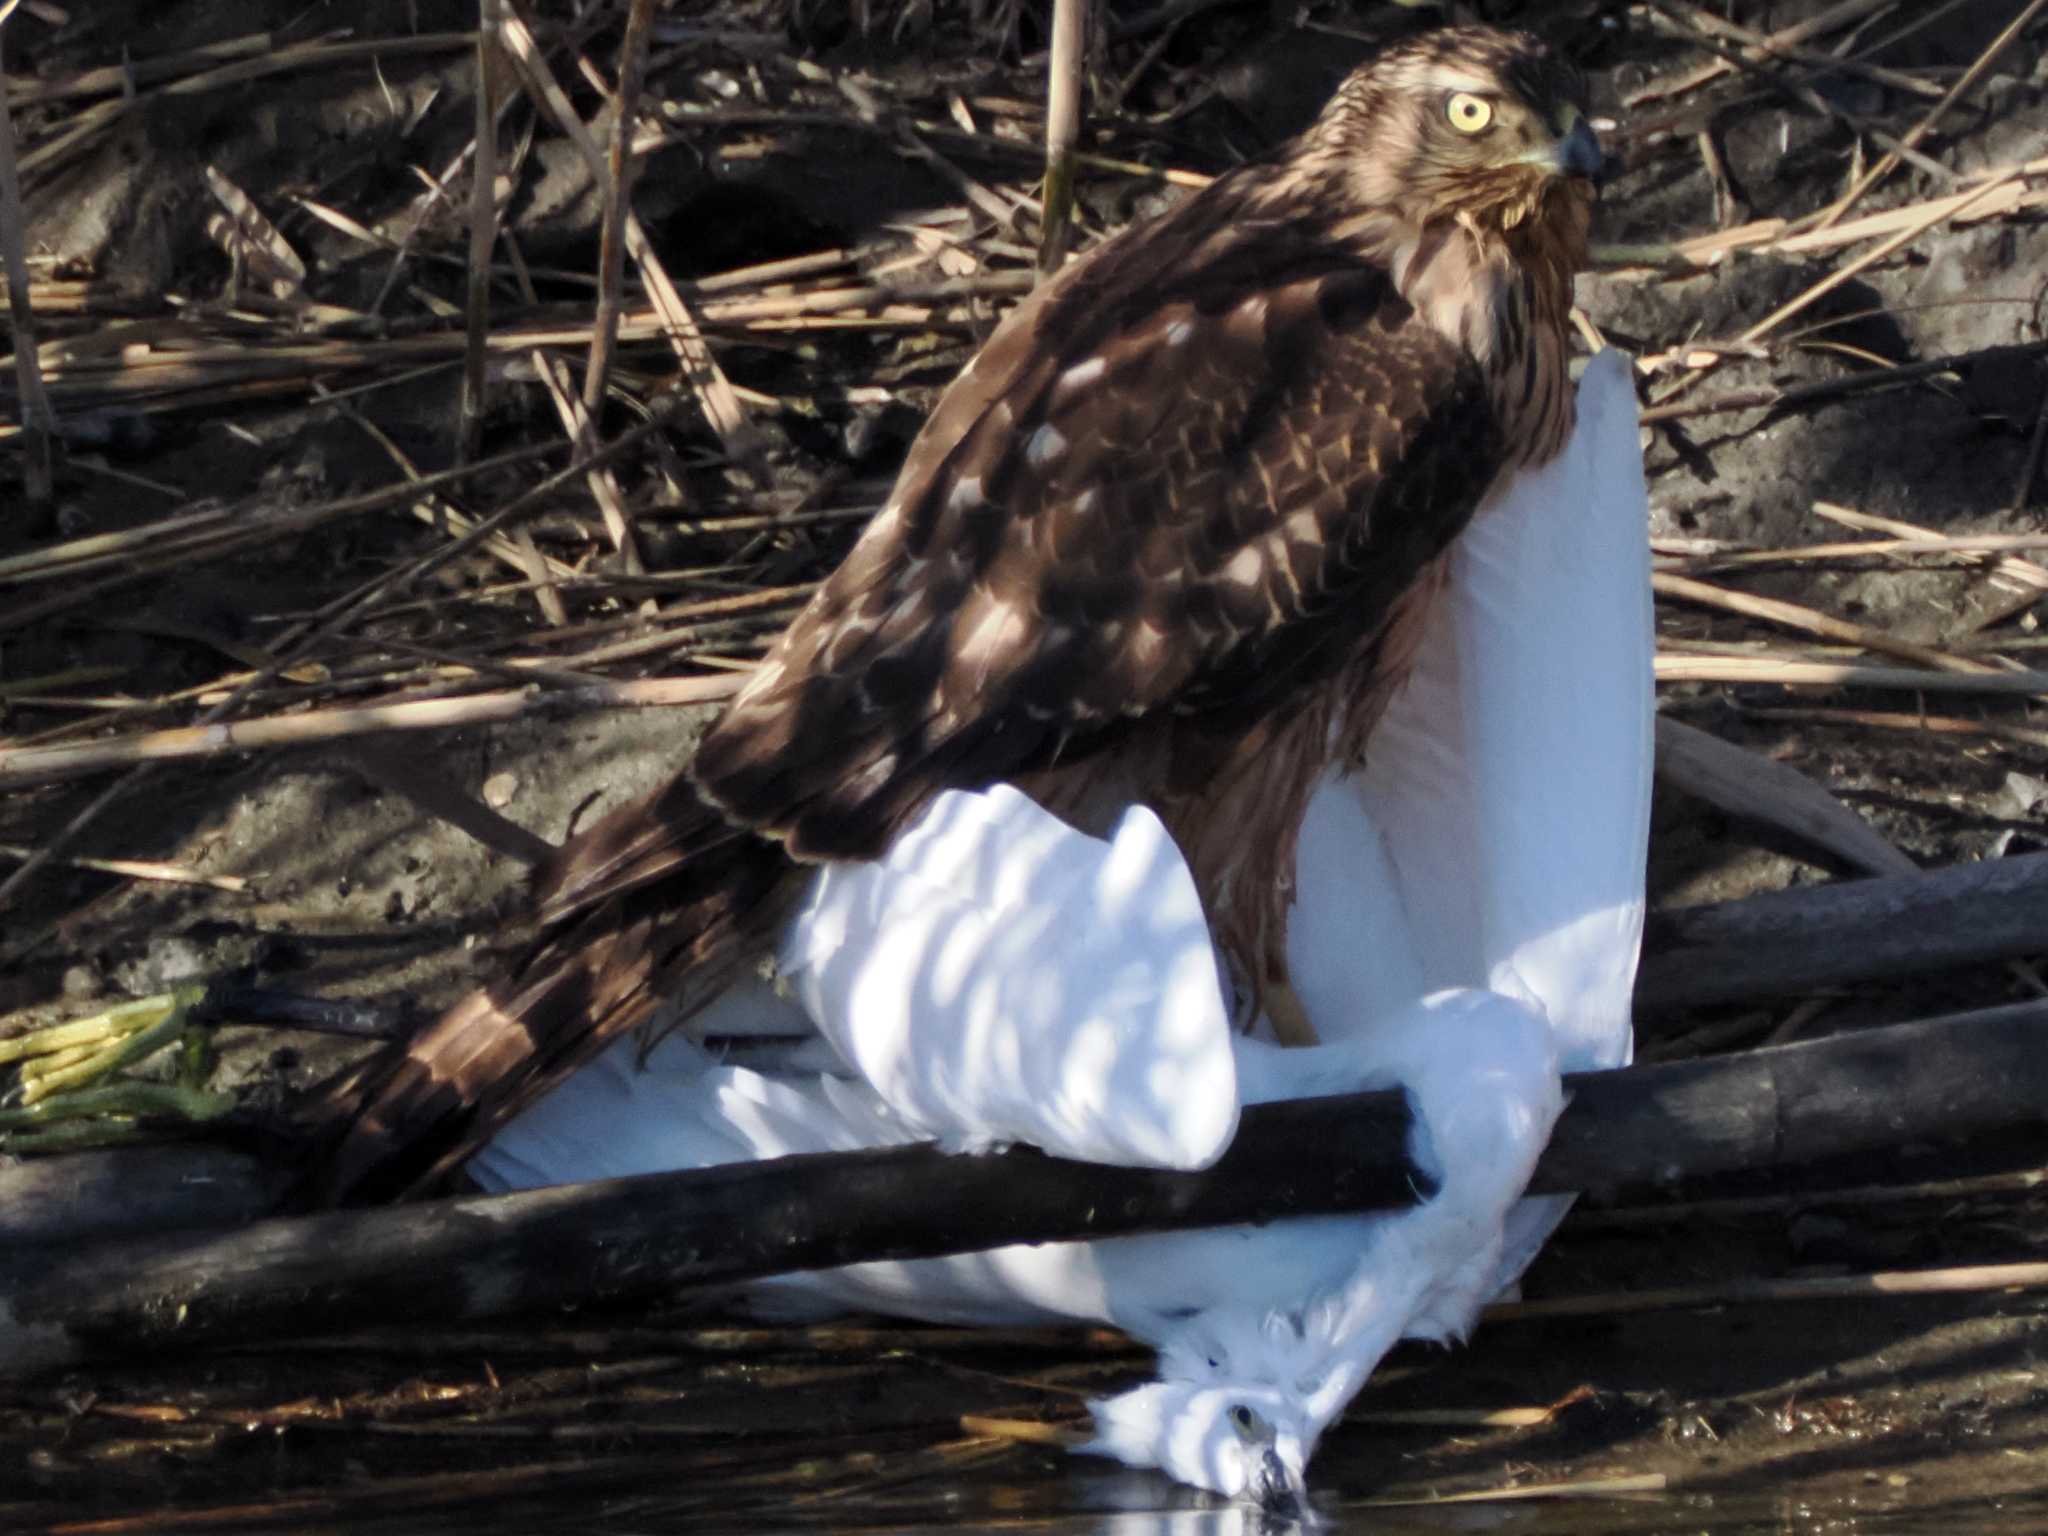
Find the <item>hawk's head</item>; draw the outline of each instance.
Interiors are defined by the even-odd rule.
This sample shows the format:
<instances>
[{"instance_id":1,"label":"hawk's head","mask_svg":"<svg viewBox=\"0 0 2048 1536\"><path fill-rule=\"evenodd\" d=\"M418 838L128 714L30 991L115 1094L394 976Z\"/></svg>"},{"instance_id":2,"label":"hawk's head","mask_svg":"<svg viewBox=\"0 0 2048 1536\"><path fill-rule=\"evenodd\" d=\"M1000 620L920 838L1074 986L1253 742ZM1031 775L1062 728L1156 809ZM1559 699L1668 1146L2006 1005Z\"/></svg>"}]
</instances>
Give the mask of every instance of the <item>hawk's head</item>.
<instances>
[{"instance_id":1,"label":"hawk's head","mask_svg":"<svg viewBox=\"0 0 2048 1536\"><path fill-rule=\"evenodd\" d=\"M1604 157L1589 122L1585 77L1533 34L1463 26L1430 33L1391 48L1351 75L1307 134L1305 147L1326 172L1342 177L1347 202L1396 210L1416 225L1449 216L1510 230L1540 212L1569 209L1582 224Z\"/></svg>"}]
</instances>

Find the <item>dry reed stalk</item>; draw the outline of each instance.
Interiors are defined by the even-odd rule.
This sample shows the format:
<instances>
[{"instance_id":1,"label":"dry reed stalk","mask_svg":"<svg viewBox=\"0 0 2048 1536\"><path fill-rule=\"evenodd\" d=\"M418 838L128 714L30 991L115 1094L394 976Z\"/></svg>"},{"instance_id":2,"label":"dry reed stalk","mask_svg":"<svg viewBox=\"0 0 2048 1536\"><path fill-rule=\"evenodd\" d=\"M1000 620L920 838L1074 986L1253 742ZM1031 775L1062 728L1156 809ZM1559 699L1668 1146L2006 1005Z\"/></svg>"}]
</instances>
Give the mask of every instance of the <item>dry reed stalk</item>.
<instances>
[{"instance_id":1,"label":"dry reed stalk","mask_svg":"<svg viewBox=\"0 0 2048 1536\"><path fill-rule=\"evenodd\" d=\"M1904 248L1930 229L1976 205L1992 193L2014 185L2023 174L2023 168L2014 167L1955 197L1920 205L1902 228L1865 252L1829 272L1743 331L1734 341L1737 348L1758 342L1782 324L1860 273ZM1695 368L1654 395L1653 402L1660 407L1692 387L1711 370L1711 365Z\"/></svg>"},{"instance_id":2,"label":"dry reed stalk","mask_svg":"<svg viewBox=\"0 0 2048 1536\"><path fill-rule=\"evenodd\" d=\"M205 69L228 61L271 55L276 46L274 35L263 31L165 55L124 61L120 65L101 66L54 79L22 82L9 85L6 98L12 107L85 97L122 94L134 88Z\"/></svg>"},{"instance_id":3,"label":"dry reed stalk","mask_svg":"<svg viewBox=\"0 0 2048 1536\"><path fill-rule=\"evenodd\" d=\"M101 102L72 119L63 133L22 157L22 172L29 175L51 168L88 147L93 139L130 114L156 107L158 98L192 95L249 83L272 75L391 57L464 51L474 46L474 34L464 32L362 39L318 40L272 48L256 57L233 58L222 64L169 78L149 90L130 92L125 83L114 88L122 93L113 100Z\"/></svg>"},{"instance_id":4,"label":"dry reed stalk","mask_svg":"<svg viewBox=\"0 0 2048 1536\"><path fill-rule=\"evenodd\" d=\"M1868 665L1786 660L1769 656L1750 658L1659 654L1654 665L1657 682L1709 682L1814 687L1851 687L1925 692L2048 697L2048 672L2020 671L1971 674Z\"/></svg>"},{"instance_id":5,"label":"dry reed stalk","mask_svg":"<svg viewBox=\"0 0 2048 1536\"><path fill-rule=\"evenodd\" d=\"M1798 46L1891 7L1895 0L1844 0L1813 17L1768 34L1759 48L1769 50ZM1735 72L1738 66L1728 58L1717 58L1675 79L1651 83L1624 98L1624 104L1631 108L1685 93Z\"/></svg>"},{"instance_id":6,"label":"dry reed stalk","mask_svg":"<svg viewBox=\"0 0 2048 1536\"><path fill-rule=\"evenodd\" d=\"M577 452L586 457L597 449L600 440L589 409L574 389L567 362L538 349L532 355L533 366L554 405L560 422ZM609 466L597 466L590 470L585 480L593 501L597 504L607 533L628 575L644 574L646 569L635 537L623 490ZM560 625L567 620L558 595L550 593L554 602L547 614L550 623Z\"/></svg>"},{"instance_id":7,"label":"dry reed stalk","mask_svg":"<svg viewBox=\"0 0 2048 1536\"><path fill-rule=\"evenodd\" d=\"M1848 1276L1769 1280L1741 1279L1670 1288L1556 1297L1488 1306L1481 1315L1482 1324L1696 1308L1792 1302L1859 1300L1895 1297L2013 1292L2048 1288L2048 1262L2015 1262L1912 1271L1875 1272Z\"/></svg>"},{"instance_id":8,"label":"dry reed stalk","mask_svg":"<svg viewBox=\"0 0 2048 1536\"><path fill-rule=\"evenodd\" d=\"M212 757L227 753L353 739L382 732L449 728L594 709L665 707L719 701L735 693L743 680L735 674L707 677L594 682L552 693L526 688L432 700L407 700L357 708L313 710L295 714L177 728L73 746L0 748L0 788L12 788L151 763Z\"/></svg>"},{"instance_id":9,"label":"dry reed stalk","mask_svg":"<svg viewBox=\"0 0 2048 1536\"><path fill-rule=\"evenodd\" d=\"M903 156L923 165L954 186L974 209L1021 242L1027 237L1022 221L1029 204L1016 194L1000 195L935 149L932 139L960 131L944 125L927 124L883 100L872 81L828 69L810 60L777 56L771 61L807 83L832 89L852 104L858 117L853 121L819 115L819 120L835 128L860 128L891 141ZM1025 144L1023 151L1035 159L1038 153ZM701 122L708 114L691 114Z\"/></svg>"},{"instance_id":10,"label":"dry reed stalk","mask_svg":"<svg viewBox=\"0 0 2048 1536\"><path fill-rule=\"evenodd\" d=\"M236 514L227 508L209 508L183 514L173 514L140 528L76 538L0 560L0 585L13 585L69 577L102 568L126 566L136 555L160 550L187 537L218 537L232 529Z\"/></svg>"},{"instance_id":11,"label":"dry reed stalk","mask_svg":"<svg viewBox=\"0 0 2048 1536\"><path fill-rule=\"evenodd\" d=\"M706 626L701 629L684 629L620 642L563 658L564 662L592 667L665 654L682 656L700 664L720 659L702 655L700 649L715 646L721 650L752 649L763 652L772 638L772 631L762 631L750 644L729 632L729 627ZM750 668L758 658L758 654L741 664ZM778 621L773 628L778 630L782 626Z\"/></svg>"},{"instance_id":12,"label":"dry reed stalk","mask_svg":"<svg viewBox=\"0 0 2048 1536\"><path fill-rule=\"evenodd\" d=\"M24 488L31 504L47 507L53 496L53 438L56 422L40 368L26 248L26 216L22 204L11 108L7 105L4 47L0 47L0 257L4 257L15 354L14 358L22 415ZM6 41L5 17L0 15L0 46Z\"/></svg>"},{"instance_id":13,"label":"dry reed stalk","mask_svg":"<svg viewBox=\"0 0 2048 1536\"><path fill-rule=\"evenodd\" d=\"M246 405L266 396L303 393L320 377L395 368L428 368L462 358L467 343L462 331L444 331L378 340L261 336L224 341L182 320L148 322L150 329L191 339L174 350L132 351L115 359L86 353L46 370L54 400L76 411L116 405L139 411L188 410L216 402ZM705 324L779 332L793 327L855 329L930 325L933 311L924 303L1025 291L1031 282L1029 272L999 271L899 288L874 284L752 299L712 300L705 305ZM593 333L588 323L551 324L528 322L502 325L485 337L486 351L501 357L528 353L537 346L587 348ZM686 309L666 308L665 292L680 306L682 301L656 277L650 285L660 304L622 316L619 328L623 341L674 340ZM714 395L740 411L740 394L728 380ZM628 224L629 251L639 252L638 224ZM850 318L852 310L871 311L872 317Z\"/></svg>"},{"instance_id":14,"label":"dry reed stalk","mask_svg":"<svg viewBox=\"0 0 2048 1536\"><path fill-rule=\"evenodd\" d=\"M1720 17L1693 3L1682 7L1688 20L1703 32L1734 40L1748 51L1740 56L1740 62L1753 67L1774 60L1804 65L1816 73L1856 76L1901 92L1939 100L1943 94L1941 87L1910 73L1863 62L1858 59L1807 48L1793 42L1780 42L1775 35L1759 33L1734 21Z\"/></svg>"},{"instance_id":15,"label":"dry reed stalk","mask_svg":"<svg viewBox=\"0 0 2048 1536\"><path fill-rule=\"evenodd\" d=\"M835 248L809 254L756 263L693 280L684 286L691 296L702 297L737 288L767 286L785 283L791 278L815 276L823 272L840 270L857 264L859 254L855 249Z\"/></svg>"},{"instance_id":16,"label":"dry reed stalk","mask_svg":"<svg viewBox=\"0 0 2048 1536\"><path fill-rule=\"evenodd\" d=\"M744 456L749 434L746 413L707 344L688 305L671 279L636 215L626 206L621 215L626 250L637 266L661 324L662 333L674 351L715 433L734 457ZM503 35L510 57L516 64L530 96L582 156L594 185L603 186L607 179L605 155L554 76L536 40L517 15L508 17Z\"/></svg>"},{"instance_id":17,"label":"dry reed stalk","mask_svg":"<svg viewBox=\"0 0 2048 1536\"><path fill-rule=\"evenodd\" d=\"M1921 219L1955 218L1959 223L1976 223L2048 205L2048 191L2033 189L2026 181L2048 169L2048 156L1991 168L1967 177L1962 191L1904 205L1820 229L1802 230L1785 218L1768 218L1670 243L1645 247L1608 245L1594 249L1598 265L1621 268L1677 265L1708 268L1740 251L1785 255L1812 254L1898 233Z\"/></svg>"},{"instance_id":18,"label":"dry reed stalk","mask_svg":"<svg viewBox=\"0 0 2048 1536\"><path fill-rule=\"evenodd\" d=\"M1652 572L1652 590L1662 596L1714 608L1886 654L1951 673L1975 675L2000 671L1988 663L1955 655L1898 638L1870 627L1838 618L1800 604L1737 592L1668 572Z\"/></svg>"},{"instance_id":19,"label":"dry reed stalk","mask_svg":"<svg viewBox=\"0 0 2048 1536\"><path fill-rule=\"evenodd\" d=\"M1074 197L1074 153L1079 141L1083 107L1088 0L1054 0L1051 46L1049 55L1041 229L1037 266L1040 274L1052 274L1062 265L1070 243Z\"/></svg>"},{"instance_id":20,"label":"dry reed stalk","mask_svg":"<svg viewBox=\"0 0 2048 1536\"><path fill-rule=\"evenodd\" d=\"M1990 563L1998 574L2023 589L2037 593L2048 592L2048 567L2018 557L2019 550L2048 549L2048 535L1945 535L1900 519L1872 515L1828 501L1815 501L1812 509L1818 516L1846 527L1892 534L1907 548L1957 552L1975 558L1995 553L2000 557Z\"/></svg>"},{"instance_id":21,"label":"dry reed stalk","mask_svg":"<svg viewBox=\"0 0 2048 1536\"><path fill-rule=\"evenodd\" d=\"M503 48L501 39L508 13L507 0L479 0L479 26L475 38L475 119L465 311L466 335L454 457L459 464L469 462L480 447L486 383L486 341L490 328L491 254L497 234L497 118Z\"/></svg>"},{"instance_id":22,"label":"dry reed stalk","mask_svg":"<svg viewBox=\"0 0 2048 1536\"><path fill-rule=\"evenodd\" d=\"M1423 1508L1444 1505L1578 1498L1607 1498L1622 1494L1664 1492L1669 1484L1665 1473L1647 1473L1538 1484L1514 1485L1455 1493L1380 1497L1346 1504L1347 1509Z\"/></svg>"},{"instance_id":23,"label":"dry reed stalk","mask_svg":"<svg viewBox=\"0 0 2048 1536\"><path fill-rule=\"evenodd\" d=\"M637 163L633 150L633 137L638 117L654 10L653 0L632 0L620 49L619 84L612 101L614 120L606 175L602 180L605 202L600 238L597 309L593 327L593 338L584 373L581 401L585 415L599 413L610 368L622 298L624 267L624 225Z\"/></svg>"},{"instance_id":24,"label":"dry reed stalk","mask_svg":"<svg viewBox=\"0 0 2048 1536\"><path fill-rule=\"evenodd\" d=\"M1901 712L1830 708L1745 707L1744 713L1755 717L1812 723L1851 725L1943 735L1980 736L2048 750L2048 729L2029 728L2000 721Z\"/></svg>"},{"instance_id":25,"label":"dry reed stalk","mask_svg":"<svg viewBox=\"0 0 2048 1536\"><path fill-rule=\"evenodd\" d=\"M2009 551L2048 549L2048 535L2019 534L1947 535L1858 512L1871 528L1915 529L1915 533L1896 532L1895 537L1762 549L1718 548L1681 554L1691 571L1715 571L1871 557L1925 556L1938 561L1975 564L1986 563L1986 557ZM2032 589L2048 591L2048 569L2018 558L2003 558L1990 563Z\"/></svg>"},{"instance_id":26,"label":"dry reed stalk","mask_svg":"<svg viewBox=\"0 0 2048 1536\"><path fill-rule=\"evenodd\" d=\"M542 554L527 537L495 535L486 538L480 547L493 557L527 579L527 590L554 591L562 580L575 576L572 566ZM378 445L407 478L418 482L423 476L417 465L381 427L343 400L316 386L315 397L333 403ZM411 505L413 516L440 532L469 533L477 521L439 496L425 496Z\"/></svg>"},{"instance_id":27,"label":"dry reed stalk","mask_svg":"<svg viewBox=\"0 0 2048 1536\"><path fill-rule=\"evenodd\" d=\"M1076 1426L1038 1421L984 1415L964 1414L958 1418L962 1432L978 1437L1045 1446L1063 1450L1074 1450L1092 1438L1092 1432Z\"/></svg>"},{"instance_id":28,"label":"dry reed stalk","mask_svg":"<svg viewBox=\"0 0 2048 1536\"><path fill-rule=\"evenodd\" d=\"M1916 92L1941 96L1941 90L1911 76L1871 69L1854 61L1820 54L1821 70L1807 69L1789 78L1774 73L1766 76L1774 90L1791 96L1820 118L1834 120L1858 136L1858 150L1863 137L1899 154L1906 162L1946 185L1960 179L1946 167L1878 128L1868 118L1846 111L1812 85L1812 74L1874 72L1910 82ZM1725 57L1746 70L1762 73L1767 60L1746 52L1736 44L1746 39L1754 48L1763 36L1732 22L1726 22L1683 0L1649 0L1652 28L1683 38L1709 54ZM1719 162L1711 133L1702 131L1698 139L1716 195L1717 226L1729 223L1721 212L1733 203L1733 191Z\"/></svg>"},{"instance_id":29,"label":"dry reed stalk","mask_svg":"<svg viewBox=\"0 0 2048 1536\"><path fill-rule=\"evenodd\" d=\"M452 483L478 473L515 464L555 451L551 443L531 448L517 449L476 464L422 476L416 481L298 509L250 525L245 513L239 529L233 524L234 512L193 514L195 519L218 519L219 533L192 532L199 524L187 525L187 536L170 539L168 549L152 546L150 527L127 534L100 536L21 557L10 579L47 579L49 575L75 575L111 568L116 572L103 581L59 594L36 605L10 604L0 615L0 632L23 628L52 615L96 600L121 587L195 563L251 550L276 539L303 533L335 520L401 505L423 490ZM104 539L90 554L75 554L57 570L45 574L36 564L42 557ZM448 547L455 552L463 552L496 532L500 521L487 519Z\"/></svg>"},{"instance_id":30,"label":"dry reed stalk","mask_svg":"<svg viewBox=\"0 0 2048 1536\"><path fill-rule=\"evenodd\" d=\"M1900 164L1903 157L1926 136L1953 105L1982 79L1996 60L2016 41L2026 28L2048 5L2048 0L2028 0L2010 23L1982 50L1974 62L1904 136L1900 146L1893 149L1861 176L1837 202L1805 222L1822 229L1827 228Z\"/></svg>"},{"instance_id":31,"label":"dry reed stalk","mask_svg":"<svg viewBox=\"0 0 2048 1536\"><path fill-rule=\"evenodd\" d=\"M312 647L338 633L350 618L379 599L398 580L417 580L532 512L533 508L593 462L603 463L664 426L666 417L658 412L642 425L628 430L587 460L554 473L477 524L473 530L395 571L369 580L327 604L309 620L286 631L274 644L282 666L291 664ZM153 767L147 756L97 795L0 885L0 911L39 869L120 798L140 784ZM185 738L202 740L221 728L217 723L277 673L267 668L208 710L199 725L185 729ZM50 937L56 925L46 925L32 934L0 947L0 970L16 962ZM357 504L394 499L389 489L349 500ZM532 456L532 449L499 456L499 462ZM400 488L407 495L414 493L411 485Z\"/></svg>"}]
</instances>

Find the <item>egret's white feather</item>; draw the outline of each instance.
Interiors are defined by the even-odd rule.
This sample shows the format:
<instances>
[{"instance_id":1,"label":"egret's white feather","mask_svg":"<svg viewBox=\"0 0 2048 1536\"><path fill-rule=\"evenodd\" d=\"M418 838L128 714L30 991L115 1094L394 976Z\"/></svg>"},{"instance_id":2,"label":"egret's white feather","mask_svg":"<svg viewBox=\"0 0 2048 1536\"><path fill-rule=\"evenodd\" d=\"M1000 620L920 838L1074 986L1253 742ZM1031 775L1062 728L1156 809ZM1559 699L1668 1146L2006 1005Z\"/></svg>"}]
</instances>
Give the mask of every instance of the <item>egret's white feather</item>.
<instances>
[{"instance_id":1,"label":"egret's white feather","mask_svg":"<svg viewBox=\"0 0 2048 1536\"><path fill-rule=\"evenodd\" d=\"M1230 1024L1199 894L1170 836L1150 809L1129 808L1107 842L1079 834L1014 788L1001 784L983 793L946 792L879 862L828 866L785 932L778 964L805 1010L845 1059L911 1127L956 1150L975 1150L1021 1140L1074 1159L1190 1169L1214 1161L1235 1132L1237 1101Z\"/></svg>"},{"instance_id":2,"label":"egret's white feather","mask_svg":"<svg viewBox=\"0 0 2048 1536\"><path fill-rule=\"evenodd\" d=\"M781 1033L814 1019L854 1076L766 1076L671 1039L639 1070L621 1046L516 1121L471 1166L493 1188L933 1138L961 1147L1025 1140L1093 1160L1196 1167L1227 1144L1241 1104L1401 1084L1417 1110L1411 1155L1441 1181L1437 1196L1406 1212L1063 1244L782 1277L750 1288L752 1305L773 1312L859 1307L948 1322L1109 1321L1156 1345L1158 1380L1096 1406L1097 1450L1234 1496L1275 1465L1296 1478L1321 1433L1396 1338L1462 1336L1491 1292L1520 1271L1562 1211L1563 1201L1518 1199L1562 1104L1559 1072L1629 1059L1628 1005L1641 930L1650 773L1650 612L1645 499L1627 363L1611 353L1592 360L1579 390L1579 427L1563 455L1503 488L1459 539L1409 683L1375 733L1363 771L1327 783L1307 813L1288 939L1290 977L1324 1045L1294 1051L1230 1034L1216 960L1186 871L1151 813L1133 810L1107 843L1067 829L1012 789L945 795L880 864L828 871L786 933L779 961L802 1008L749 981L699 1022L703 1034Z\"/></svg>"}]
</instances>

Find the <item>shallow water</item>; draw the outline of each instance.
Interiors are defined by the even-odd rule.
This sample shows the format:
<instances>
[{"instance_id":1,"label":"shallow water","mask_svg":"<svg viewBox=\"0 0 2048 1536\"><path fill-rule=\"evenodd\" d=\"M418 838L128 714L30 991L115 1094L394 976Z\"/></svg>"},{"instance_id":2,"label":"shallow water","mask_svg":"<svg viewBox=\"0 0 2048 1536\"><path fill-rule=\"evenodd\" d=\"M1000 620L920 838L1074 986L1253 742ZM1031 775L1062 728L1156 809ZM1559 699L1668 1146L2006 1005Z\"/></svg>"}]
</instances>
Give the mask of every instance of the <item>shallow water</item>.
<instances>
[{"instance_id":1,"label":"shallow water","mask_svg":"<svg viewBox=\"0 0 2048 1536\"><path fill-rule=\"evenodd\" d=\"M307 1346L108 1366L0 1392L0 1532L109 1536L130 1532L603 1533L1024 1531L1066 1536L1233 1536L1303 1529L1112 1464L994 1433L987 1421L1072 1427L1086 1399L1136 1378L1148 1361L1113 1334L1077 1330L997 1333L860 1324L811 1329L706 1328L699 1319L642 1318L454 1333L395 1330ZM1326 1440L1310 1470L1317 1530L1380 1533L1504 1532L1524 1536L1751 1536L1773 1533L2038 1533L2048 1525L2048 1299L2006 1294L1646 1313L1494 1324L1463 1351L1401 1350ZM1662 1478L1663 1491L1422 1505L1415 1500L1621 1479ZM1556 1404L1547 1421L1509 1428L1481 1423L1481 1413Z\"/></svg>"}]
</instances>

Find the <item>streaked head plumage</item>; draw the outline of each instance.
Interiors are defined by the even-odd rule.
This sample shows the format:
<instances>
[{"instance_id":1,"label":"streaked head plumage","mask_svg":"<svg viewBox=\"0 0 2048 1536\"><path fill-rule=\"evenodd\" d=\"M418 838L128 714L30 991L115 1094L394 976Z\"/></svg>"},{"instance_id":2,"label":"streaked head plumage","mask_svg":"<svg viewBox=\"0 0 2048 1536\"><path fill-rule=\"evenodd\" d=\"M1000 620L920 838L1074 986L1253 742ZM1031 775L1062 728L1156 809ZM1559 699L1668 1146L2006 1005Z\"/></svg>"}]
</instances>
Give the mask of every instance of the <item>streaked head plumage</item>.
<instances>
[{"instance_id":1,"label":"streaked head plumage","mask_svg":"<svg viewBox=\"0 0 2048 1536\"><path fill-rule=\"evenodd\" d=\"M1350 179L1352 195L1368 207L1400 206L1420 220L1426 211L1492 215L1511 224L1557 191L1586 202L1601 164L1601 149L1590 127L1587 84L1580 71L1533 34L1471 25L1426 33L1384 51L1348 77L1307 135L1328 166Z\"/></svg>"}]
</instances>

